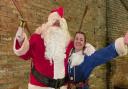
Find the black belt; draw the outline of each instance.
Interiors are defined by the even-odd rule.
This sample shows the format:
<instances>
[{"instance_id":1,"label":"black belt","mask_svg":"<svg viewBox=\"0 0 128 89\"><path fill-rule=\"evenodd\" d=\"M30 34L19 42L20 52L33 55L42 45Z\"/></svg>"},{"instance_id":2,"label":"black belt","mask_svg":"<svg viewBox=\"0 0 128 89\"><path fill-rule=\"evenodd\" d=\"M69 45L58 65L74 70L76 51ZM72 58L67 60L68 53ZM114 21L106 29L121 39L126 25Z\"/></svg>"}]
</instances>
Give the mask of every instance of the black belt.
<instances>
[{"instance_id":1,"label":"black belt","mask_svg":"<svg viewBox=\"0 0 128 89\"><path fill-rule=\"evenodd\" d=\"M55 88L55 89L59 88L65 84L67 79L68 78L58 79L52 79L48 77L43 75L36 70L34 66L33 66L31 70L32 73L37 80L42 83L48 86L49 87Z\"/></svg>"}]
</instances>

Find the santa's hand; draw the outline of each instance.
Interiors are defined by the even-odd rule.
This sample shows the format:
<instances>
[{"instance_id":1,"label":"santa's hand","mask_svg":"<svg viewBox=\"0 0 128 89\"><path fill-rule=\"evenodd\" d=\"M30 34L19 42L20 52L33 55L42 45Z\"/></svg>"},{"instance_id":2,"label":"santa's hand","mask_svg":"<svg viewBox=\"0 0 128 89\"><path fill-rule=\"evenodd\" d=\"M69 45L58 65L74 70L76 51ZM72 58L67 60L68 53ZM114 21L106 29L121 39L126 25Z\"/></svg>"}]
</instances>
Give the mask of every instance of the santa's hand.
<instances>
[{"instance_id":1,"label":"santa's hand","mask_svg":"<svg viewBox=\"0 0 128 89\"><path fill-rule=\"evenodd\" d=\"M127 46L128 44L128 32L127 32L124 37L124 42Z\"/></svg>"},{"instance_id":2,"label":"santa's hand","mask_svg":"<svg viewBox=\"0 0 128 89\"><path fill-rule=\"evenodd\" d=\"M20 27L19 26L16 34L16 38L20 44L21 43L22 43L24 39L24 28Z\"/></svg>"},{"instance_id":3,"label":"santa's hand","mask_svg":"<svg viewBox=\"0 0 128 89\"><path fill-rule=\"evenodd\" d=\"M46 22L43 26L42 24L43 28L46 28L47 30L47 28L52 26L54 24L51 22Z\"/></svg>"}]
</instances>

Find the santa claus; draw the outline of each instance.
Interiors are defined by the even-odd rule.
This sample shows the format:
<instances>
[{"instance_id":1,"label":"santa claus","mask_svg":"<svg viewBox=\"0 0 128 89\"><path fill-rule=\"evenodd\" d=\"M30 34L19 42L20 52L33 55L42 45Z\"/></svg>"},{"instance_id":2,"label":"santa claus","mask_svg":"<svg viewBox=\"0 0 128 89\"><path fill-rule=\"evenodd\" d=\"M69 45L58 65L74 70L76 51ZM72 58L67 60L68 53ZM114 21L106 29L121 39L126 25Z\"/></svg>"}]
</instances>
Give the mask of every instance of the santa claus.
<instances>
[{"instance_id":1,"label":"santa claus","mask_svg":"<svg viewBox=\"0 0 128 89\"><path fill-rule=\"evenodd\" d=\"M63 8L61 7L58 8L52 11L48 17L48 22L36 29L35 33L32 34L29 41L24 31L24 28L20 26L17 31L14 42L14 46L13 49L15 54L19 56L25 60L27 60L31 58L33 66L31 70L29 82L28 87L28 89L52 89L56 88L65 89L68 87L65 84L66 77L65 79L68 59L69 53L73 45L73 44L70 38L66 21L63 17Z\"/></svg>"}]
</instances>

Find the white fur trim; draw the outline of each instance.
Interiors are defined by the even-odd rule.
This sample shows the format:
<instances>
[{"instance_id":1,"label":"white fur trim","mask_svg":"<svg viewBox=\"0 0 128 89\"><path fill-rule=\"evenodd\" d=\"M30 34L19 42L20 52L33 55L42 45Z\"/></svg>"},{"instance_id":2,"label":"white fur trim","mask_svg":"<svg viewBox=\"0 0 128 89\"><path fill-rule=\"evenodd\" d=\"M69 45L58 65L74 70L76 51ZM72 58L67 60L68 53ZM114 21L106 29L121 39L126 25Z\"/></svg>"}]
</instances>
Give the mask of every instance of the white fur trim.
<instances>
[{"instance_id":1,"label":"white fur trim","mask_svg":"<svg viewBox=\"0 0 128 89\"><path fill-rule=\"evenodd\" d=\"M95 50L96 52L95 47L88 43L86 43L84 53L88 56L89 56L95 52Z\"/></svg>"},{"instance_id":2,"label":"white fur trim","mask_svg":"<svg viewBox=\"0 0 128 89\"><path fill-rule=\"evenodd\" d=\"M54 89L52 88L46 87L42 87L34 85L33 85L29 83L28 85L28 89Z\"/></svg>"},{"instance_id":3,"label":"white fur trim","mask_svg":"<svg viewBox=\"0 0 128 89\"><path fill-rule=\"evenodd\" d=\"M115 48L119 56L123 56L127 54L128 52L128 48L126 44L124 43L124 39L125 38L122 37L118 38L115 42Z\"/></svg>"},{"instance_id":4,"label":"white fur trim","mask_svg":"<svg viewBox=\"0 0 128 89\"><path fill-rule=\"evenodd\" d=\"M61 59L60 61L58 60L56 61L54 61L54 79L61 79L65 77L65 71L64 60L62 61Z\"/></svg>"},{"instance_id":5,"label":"white fur trim","mask_svg":"<svg viewBox=\"0 0 128 89\"><path fill-rule=\"evenodd\" d=\"M33 85L29 83L28 85L28 89L56 89L54 88L46 87L42 87L34 85ZM59 89L67 89L67 88L66 84L65 86L63 86Z\"/></svg>"},{"instance_id":6,"label":"white fur trim","mask_svg":"<svg viewBox=\"0 0 128 89\"><path fill-rule=\"evenodd\" d=\"M82 54L82 50L80 55L80 52L76 53L78 52L72 54L70 58L69 58L71 61L71 68L80 64L84 61L84 55Z\"/></svg>"},{"instance_id":7,"label":"white fur trim","mask_svg":"<svg viewBox=\"0 0 128 89\"><path fill-rule=\"evenodd\" d=\"M17 49L15 48L16 42L16 36L14 40L13 49L14 53L18 56L24 55L29 49L29 42L27 37L25 33L23 33L24 37L25 37L23 42L21 48Z\"/></svg>"}]
</instances>

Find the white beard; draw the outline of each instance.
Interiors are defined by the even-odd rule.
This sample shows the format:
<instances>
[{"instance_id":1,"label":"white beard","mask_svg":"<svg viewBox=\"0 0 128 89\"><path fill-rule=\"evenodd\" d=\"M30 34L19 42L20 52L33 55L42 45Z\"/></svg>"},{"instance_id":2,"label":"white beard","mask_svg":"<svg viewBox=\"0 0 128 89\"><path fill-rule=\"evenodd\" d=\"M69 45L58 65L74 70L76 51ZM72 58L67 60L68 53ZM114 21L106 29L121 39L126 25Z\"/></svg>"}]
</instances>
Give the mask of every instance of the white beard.
<instances>
[{"instance_id":1,"label":"white beard","mask_svg":"<svg viewBox=\"0 0 128 89\"><path fill-rule=\"evenodd\" d=\"M45 52L45 56L49 61L50 59L51 64L53 60L54 62L57 61L64 61L64 60L66 56L65 51L66 53L66 47L68 38L67 40L66 35L66 34L63 30L58 27L49 27L46 32L45 36L44 37L44 42L46 47Z\"/></svg>"}]
</instances>

